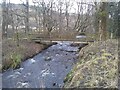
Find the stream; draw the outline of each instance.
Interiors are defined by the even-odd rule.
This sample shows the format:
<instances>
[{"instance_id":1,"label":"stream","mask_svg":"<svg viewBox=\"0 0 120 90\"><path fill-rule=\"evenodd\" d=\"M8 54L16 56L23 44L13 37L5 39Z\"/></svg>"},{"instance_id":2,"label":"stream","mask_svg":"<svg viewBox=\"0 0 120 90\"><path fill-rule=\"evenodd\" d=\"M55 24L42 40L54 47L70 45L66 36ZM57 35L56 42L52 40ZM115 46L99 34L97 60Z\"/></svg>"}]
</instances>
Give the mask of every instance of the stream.
<instances>
[{"instance_id":1,"label":"stream","mask_svg":"<svg viewBox=\"0 0 120 90\"><path fill-rule=\"evenodd\" d=\"M73 67L73 65L77 62L77 58L79 49L79 47L73 46L71 46L71 42L67 41L61 41L63 42L59 42L55 45L53 45L48 48L32 58L29 59L21 63L20 68L18 69L12 70L14 69L10 69L3 73L2 74L2 87L5 88L61 88L64 84L64 82L63 82L66 75L70 72Z\"/></svg>"}]
</instances>

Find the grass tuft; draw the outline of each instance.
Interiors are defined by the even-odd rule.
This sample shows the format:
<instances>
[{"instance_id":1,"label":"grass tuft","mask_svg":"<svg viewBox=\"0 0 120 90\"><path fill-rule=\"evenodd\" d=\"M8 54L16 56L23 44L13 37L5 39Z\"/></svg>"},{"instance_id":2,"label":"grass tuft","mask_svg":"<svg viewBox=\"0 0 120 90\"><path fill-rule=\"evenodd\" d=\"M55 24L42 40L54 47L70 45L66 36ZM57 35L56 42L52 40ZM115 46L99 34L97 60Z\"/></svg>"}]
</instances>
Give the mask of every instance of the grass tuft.
<instances>
[{"instance_id":1,"label":"grass tuft","mask_svg":"<svg viewBox=\"0 0 120 90\"><path fill-rule=\"evenodd\" d=\"M11 66L14 70L18 65L20 65L22 59L20 54L13 53L11 56L12 63Z\"/></svg>"}]
</instances>

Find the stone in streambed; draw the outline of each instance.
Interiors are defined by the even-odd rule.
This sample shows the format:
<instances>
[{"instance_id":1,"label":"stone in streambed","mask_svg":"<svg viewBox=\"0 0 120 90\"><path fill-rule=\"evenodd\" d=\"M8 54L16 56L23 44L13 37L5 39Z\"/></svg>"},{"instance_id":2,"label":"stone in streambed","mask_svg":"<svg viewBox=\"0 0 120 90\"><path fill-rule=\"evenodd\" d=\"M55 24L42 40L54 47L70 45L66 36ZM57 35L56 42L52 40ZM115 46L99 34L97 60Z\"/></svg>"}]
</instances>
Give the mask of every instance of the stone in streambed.
<instances>
[{"instance_id":1,"label":"stone in streambed","mask_svg":"<svg viewBox=\"0 0 120 90\"><path fill-rule=\"evenodd\" d=\"M33 59L30 60L33 65L36 61Z\"/></svg>"},{"instance_id":2,"label":"stone in streambed","mask_svg":"<svg viewBox=\"0 0 120 90\"><path fill-rule=\"evenodd\" d=\"M44 61L45 60L46 61L50 61L51 59L51 57L45 57Z\"/></svg>"}]
</instances>

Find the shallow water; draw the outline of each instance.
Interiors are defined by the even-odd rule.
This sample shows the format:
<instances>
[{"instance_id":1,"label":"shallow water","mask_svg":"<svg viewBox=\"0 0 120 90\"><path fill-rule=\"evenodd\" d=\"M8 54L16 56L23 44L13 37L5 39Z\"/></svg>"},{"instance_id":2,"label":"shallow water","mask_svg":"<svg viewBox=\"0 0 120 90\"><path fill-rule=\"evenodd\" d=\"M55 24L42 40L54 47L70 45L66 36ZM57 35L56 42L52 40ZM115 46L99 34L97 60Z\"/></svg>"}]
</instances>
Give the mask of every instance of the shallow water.
<instances>
[{"instance_id":1,"label":"shallow water","mask_svg":"<svg viewBox=\"0 0 120 90\"><path fill-rule=\"evenodd\" d=\"M70 46L71 42L58 42L58 44L54 45L53 45L47 49L43 51L34 57L23 62L21 64L20 68L18 69L13 70L11 69L8 70L2 74L2 84L3 88L59 88L63 86L63 81L65 77L70 71L77 60L78 53L79 47L74 47Z\"/></svg>"}]
</instances>

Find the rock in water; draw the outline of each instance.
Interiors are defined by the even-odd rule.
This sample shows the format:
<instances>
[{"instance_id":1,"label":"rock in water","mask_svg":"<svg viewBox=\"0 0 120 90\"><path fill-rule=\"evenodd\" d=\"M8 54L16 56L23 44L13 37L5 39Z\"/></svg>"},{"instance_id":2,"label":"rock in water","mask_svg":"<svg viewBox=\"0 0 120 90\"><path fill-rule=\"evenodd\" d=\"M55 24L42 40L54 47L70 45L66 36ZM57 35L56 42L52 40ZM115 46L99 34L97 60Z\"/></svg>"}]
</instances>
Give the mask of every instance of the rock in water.
<instances>
[{"instance_id":1,"label":"rock in water","mask_svg":"<svg viewBox=\"0 0 120 90\"><path fill-rule=\"evenodd\" d=\"M16 75L20 75L22 73L18 72L13 73Z\"/></svg>"},{"instance_id":2,"label":"rock in water","mask_svg":"<svg viewBox=\"0 0 120 90\"><path fill-rule=\"evenodd\" d=\"M57 84L54 82L53 85L54 86Z\"/></svg>"},{"instance_id":3,"label":"rock in water","mask_svg":"<svg viewBox=\"0 0 120 90\"><path fill-rule=\"evenodd\" d=\"M29 84L25 82L24 83L20 82L17 83L17 88L28 88L29 86Z\"/></svg>"},{"instance_id":4,"label":"rock in water","mask_svg":"<svg viewBox=\"0 0 120 90\"><path fill-rule=\"evenodd\" d=\"M31 59L31 63L35 63L36 61L33 59Z\"/></svg>"},{"instance_id":5,"label":"rock in water","mask_svg":"<svg viewBox=\"0 0 120 90\"><path fill-rule=\"evenodd\" d=\"M50 61L51 59L51 57L45 57L45 61Z\"/></svg>"}]
</instances>

